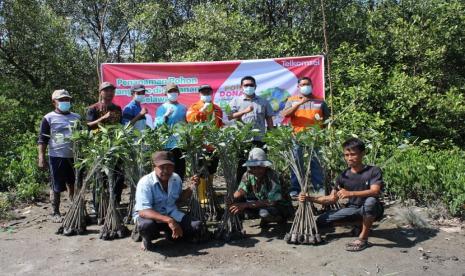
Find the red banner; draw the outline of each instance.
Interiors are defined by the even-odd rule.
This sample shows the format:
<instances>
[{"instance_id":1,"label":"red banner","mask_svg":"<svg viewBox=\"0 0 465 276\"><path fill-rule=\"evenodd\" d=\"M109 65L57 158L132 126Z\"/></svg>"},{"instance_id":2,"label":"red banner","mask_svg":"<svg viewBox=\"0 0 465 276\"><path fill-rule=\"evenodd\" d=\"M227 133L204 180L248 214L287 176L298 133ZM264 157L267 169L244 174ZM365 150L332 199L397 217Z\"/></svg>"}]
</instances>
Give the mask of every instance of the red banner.
<instances>
[{"instance_id":1,"label":"red banner","mask_svg":"<svg viewBox=\"0 0 465 276\"><path fill-rule=\"evenodd\" d=\"M108 81L116 85L116 94L114 102L122 108L131 101L130 87L135 84L143 84L146 88L146 94L144 106L148 108L150 117L153 117L157 107L166 100L164 93L164 86L170 82L177 84L180 88L179 102L189 107L193 103L199 100L198 87L203 84L209 84L214 90L214 101L224 109L231 99L241 95L240 86L241 78L248 75L253 76L257 82L256 93L270 101L276 115L275 122L280 123L279 112L283 107L288 96L298 93L297 80L301 77L309 77L313 84L313 94L319 98L324 98L324 56L307 56L299 57L254 60L232 61L197 62L155 63L106 63L101 65L102 81Z\"/></svg>"}]
</instances>

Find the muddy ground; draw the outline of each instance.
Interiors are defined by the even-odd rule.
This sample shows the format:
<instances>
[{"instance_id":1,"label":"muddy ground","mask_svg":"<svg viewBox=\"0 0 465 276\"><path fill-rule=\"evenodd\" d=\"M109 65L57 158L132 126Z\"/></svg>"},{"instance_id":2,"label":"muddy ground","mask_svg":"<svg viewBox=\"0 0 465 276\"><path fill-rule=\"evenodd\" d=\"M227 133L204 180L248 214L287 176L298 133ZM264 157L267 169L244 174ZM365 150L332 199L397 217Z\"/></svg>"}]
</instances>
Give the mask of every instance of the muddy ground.
<instances>
[{"instance_id":1,"label":"muddy ground","mask_svg":"<svg viewBox=\"0 0 465 276\"><path fill-rule=\"evenodd\" d=\"M19 219L0 222L0 275L181 275L278 275L299 274L314 275L465 275L465 229L462 224L437 227L427 230L398 227L395 221L394 208L387 208L385 218L376 224L370 239L372 246L362 252L354 253L345 251L345 244L352 240L349 227L340 227L326 231L324 235L326 242L320 246L286 244L282 239L290 224L284 226L272 225L265 229L259 229L259 220L249 220L244 223L248 238L227 244L217 241L211 241L203 244L175 243L160 239L156 241L156 248L154 252L142 252L139 248L140 244L133 241L130 237L111 241L99 240L99 225L89 225L87 235L67 237L54 234L59 225L49 221L50 203L44 202L17 209L15 213ZM65 200L63 211L70 203Z\"/></svg>"}]
</instances>

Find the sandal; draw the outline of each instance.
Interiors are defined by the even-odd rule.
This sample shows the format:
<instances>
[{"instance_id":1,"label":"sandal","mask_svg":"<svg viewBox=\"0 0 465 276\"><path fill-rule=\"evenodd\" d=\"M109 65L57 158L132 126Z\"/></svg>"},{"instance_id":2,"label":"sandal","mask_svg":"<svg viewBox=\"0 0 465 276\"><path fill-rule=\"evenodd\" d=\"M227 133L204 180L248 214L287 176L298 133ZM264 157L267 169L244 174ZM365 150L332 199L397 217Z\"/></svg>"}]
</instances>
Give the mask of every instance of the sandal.
<instances>
[{"instance_id":1,"label":"sandal","mask_svg":"<svg viewBox=\"0 0 465 276\"><path fill-rule=\"evenodd\" d=\"M369 246L369 244L367 240L359 239L357 239L351 242L346 245L346 250L352 252L356 252L361 251L365 249Z\"/></svg>"}]
</instances>

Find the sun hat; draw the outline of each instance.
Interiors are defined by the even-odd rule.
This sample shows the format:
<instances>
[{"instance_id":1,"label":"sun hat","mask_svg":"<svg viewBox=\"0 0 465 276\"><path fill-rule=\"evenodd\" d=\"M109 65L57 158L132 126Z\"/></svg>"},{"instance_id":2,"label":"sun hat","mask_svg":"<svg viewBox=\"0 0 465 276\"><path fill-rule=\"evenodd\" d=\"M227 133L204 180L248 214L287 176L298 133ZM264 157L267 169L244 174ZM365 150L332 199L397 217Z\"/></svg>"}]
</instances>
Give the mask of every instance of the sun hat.
<instances>
[{"instance_id":1,"label":"sun hat","mask_svg":"<svg viewBox=\"0 0 465 276\"><path fill-rule=\"evenodd\" d=\"M253 167L257 166L266 167L271 167L272 163L268 160L266 154L264 150L260 148L254 148L249 152L249 156L248 159L243 165L243 167Z\"/></svg>"}]
</instances>

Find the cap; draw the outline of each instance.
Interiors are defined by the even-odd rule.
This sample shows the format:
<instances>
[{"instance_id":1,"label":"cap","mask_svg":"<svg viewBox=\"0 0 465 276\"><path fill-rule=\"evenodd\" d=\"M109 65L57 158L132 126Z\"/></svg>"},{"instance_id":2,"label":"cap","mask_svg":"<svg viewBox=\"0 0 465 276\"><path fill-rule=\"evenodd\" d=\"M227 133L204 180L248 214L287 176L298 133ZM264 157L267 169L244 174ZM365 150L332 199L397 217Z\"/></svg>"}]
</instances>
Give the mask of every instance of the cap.
<instances>
[{"instance_id":1,"label":"cap","mask_svg":"<svg viewBox=\"0 0 465 276\"><path fill-rule=\"evenodd\" d=\"M52 94L52 100L57 100L63 98L72 98L69 93L69 92L63 89L59 90L55 90Z\"/></svg>"},{"instance_id":2,"label":"cap","mask_svg":"<svg viewBox=\"0 0 465 276\"><path fill-rule=\"evenodd\" d=\"M177 89L175 90L179 91L179 87L175 84L173 83L167 83L165 87L165 92L169 92L170 90Z\"/></svg>"},{"instance_id":3,"label":"cap","mask_svg":"<svg viewBox=\"0 0 465 276\"><path fill-rule=\"evenodd\" d=\"M243 167L253 167L257 166L266 167L271 167L272 163L268 160L266 154L264 150L260 148L254 148L250 151L248 159L243 165Z\"/></svg>"},{"instance_id":4,"label":"cap","mask_svg":"<svg viewBox=\"0 0 465 276\"><path fill-rule=\"evenodd\" d=\"M152 156L152 160L155 166L159 166L163 165L168 164L174 165L172 154L171 152L165 151L157 151L159 152L155 152Z\"/></svg>"},{"instance_id":5,"label":"cap","mask_svg":"<svg viewBox=\"0 0 465 276\"><path fill-rule=\"evenodd\" d=\"M198 90L200 93L201 90L208 89L212 90L212 87L210 85L206 84L202 85L201 85Z\"/></svg>"},{"instance_id":6,"label":"cap","mask_svg":"<svg viewBox=\"0 0 465 276\"><path fill-rule=\"evenodd\" d=\"M101 83L99 87L99 91L103 90L107 88L110 88L115 89L115 87L112 83L108 82L104 82L102 83Z\"/></svg>"},{"instance_id":7,"label":"cap","mask_svg":"<svg viewBox=\"0 0 465 276\"><path fill-rule=\"evenodd\" d=\"M131 87L131 91L132 93L135 92L145 91L145 86L141 84L136 84L138 85L134 85Z\"/></svg>"}]
</instances>

